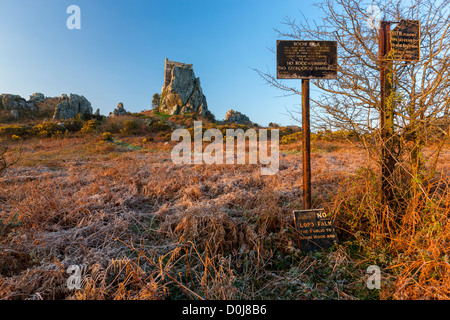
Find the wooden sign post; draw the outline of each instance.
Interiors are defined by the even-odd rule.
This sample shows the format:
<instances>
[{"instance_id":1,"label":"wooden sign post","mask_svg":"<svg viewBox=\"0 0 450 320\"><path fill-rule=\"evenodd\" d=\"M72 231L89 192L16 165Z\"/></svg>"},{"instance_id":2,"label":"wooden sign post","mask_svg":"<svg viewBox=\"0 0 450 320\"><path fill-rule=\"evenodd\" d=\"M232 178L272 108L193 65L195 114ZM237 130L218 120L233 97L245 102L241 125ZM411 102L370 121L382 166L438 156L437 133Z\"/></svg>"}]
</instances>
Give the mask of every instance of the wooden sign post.
<instances>
[{"instance_id":1,"label":"wooden sign post","mask_svg":"<svg viewBox=\"0 0 450 320\"><path fill-rule=\"evenodd\" d=\"M382 145L381 164L381 187L384 201L387 206L394 200L394 194L391 179L395 166L394 150L394 113L395 115L393 96L394 98L393 85L392 60L403 61L420 61L420 21L410 20L402 20L399 22L380 21L379 40L380 78L380 93L381 97L380 106L380 124ZM391 24L397 24L397 25L391 32Z\"/></svg>"},{"instance_id":2,"label":"wooden sign post","mask_svg":"<svg viewBox=\"0 0 450 320\"><path fill-rule=\"evenodd\" d=\"M303 198L303 204L304 210L311 209L311 162L310 151L311 149L310 142L310 86L309 79L302 79L302 129L303 149L302 147L303 155L303 191L304 189Z\"/></svg>"},{"instance_id":3,"label":"wooden sign post","mask_svg":"<svg viewBox=\"0 0 450 320\"><path fill-rule=\"evenodd\" d=\"M305 210L311 209L311 174L310 145L310 79L335 79L337 76L337 42L333 41L307 41L277 40L277 79L302 79L302 127L303 145L302 149L303 157L303 206Z\"/></svg>"},{"instance_id":4,"label":"wooden sign post","mask_svg":"<svg viewBox=\"0 0 450 320\"><path fill-rule=\"evenodd\" d=\"M379 44L380 74L380 122L382 146L381 147L381 174L381 188L385 203L390 203L394 197L393 190L390 179L395 167L395 160L393 156L393 142L392 138L394 133L394 110L392 100L390 98L392 94L392 83L393 79L392 68L392 62L386 59L386 57L390 50L390 22L381 21L380 25ZM387 99L389 103L385 103Z\"/></svg>"},{"instance_id":5,"label":"wooden sign post","mask_svg":"<svg viewBox=\"0 0 450 320\"><path fill-rule=\"evenodd\" d=\"M333 243L329 241L321 242L321 245L313 245L311 241L318 240L315 238L306 238L306 233L299 234L298 225L297 221L303 220L310 216L315 218L315 213L310 210L312 205L311 200L311 160L310 156L311 152L310 137L310 79L337 79L337 41L313 41L277 40L277 79L302 79L302 130L303 142L302 146L303 162L303 205L304 211L295 211L294 216L296 223L297 234L301 239L300 246L302 250L307 251L328 247ZM311 224L316 225L316 220L310 221Z\"/></svg>"}]
</instances>

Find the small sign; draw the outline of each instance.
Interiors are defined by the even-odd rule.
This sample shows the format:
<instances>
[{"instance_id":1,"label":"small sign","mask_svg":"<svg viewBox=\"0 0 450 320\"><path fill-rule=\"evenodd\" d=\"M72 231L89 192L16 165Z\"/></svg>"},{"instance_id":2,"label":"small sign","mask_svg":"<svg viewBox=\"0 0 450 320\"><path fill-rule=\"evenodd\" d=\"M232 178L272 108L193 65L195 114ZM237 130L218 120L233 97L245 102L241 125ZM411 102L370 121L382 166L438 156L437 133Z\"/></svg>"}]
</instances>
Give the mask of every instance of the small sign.
<instances>
[{"instance_id":1,"label":"small sign","mask_svg":"<svg viewBox=\"0 0 450 320\"><path fill-rule=\"evenodd\" d=\"M337 41L303 41L281 40L277 40L277 79L337 79Z\"/></svg>"},{"instance_id":2,"label":"small sign","mask_svg":"<svg viewBox=\"0 0 450 320\"><path fill-rule=\"evenodd\" d=\"M401 20L399 24L390 32L390 43L391 49L387 57L385 57L389 60L406 61L420 61L420 21L412 20Z\"/></svg>"},{"instance_id":3,"label":"small sign","mask_svg":"<svg viewBox=\"0 0 450 320\"><path fill-rule=\"evenodd\" d=\"M337 242L337 238L333 224L322 209L318 209L316 210L304 210L294 211L295 226L298 233L299 243L301 251L307 252L310 251L321 250L329 248Z\"/></svg>"}]
</instances>

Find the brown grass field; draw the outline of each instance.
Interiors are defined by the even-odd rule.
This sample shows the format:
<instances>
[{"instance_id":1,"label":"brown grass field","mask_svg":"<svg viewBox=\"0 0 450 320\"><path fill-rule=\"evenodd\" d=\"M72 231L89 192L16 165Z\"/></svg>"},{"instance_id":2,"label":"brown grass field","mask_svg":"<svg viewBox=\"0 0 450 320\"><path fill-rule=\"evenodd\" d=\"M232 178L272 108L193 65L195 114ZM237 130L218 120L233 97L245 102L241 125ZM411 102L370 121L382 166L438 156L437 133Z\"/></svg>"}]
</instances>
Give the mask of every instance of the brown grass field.
<instances>
[{"instance_id":1,"label":"brown grass field","mask_svg":"<svg viewBox=\"0 0 450 320\"><path fill-rule=\"evenodd\" d=\"M382 229L375 212L380 211L377 190L378 170L365 151L347 142L313 141L312 146L312 195L314 208L324 208L334 221L340 243L329 250L305 254L298 250L294 231L292 210L301 209L302 185L301 146L297 143L281 146L280 171L275 176L262 176L257 165L174 165L169 155L174 143L154 142L142 143L143 136L121 137L121 142L105 141L94 135L76 135L44 139L32 138L22 142L7 142L12 151L21 149L20 161L0 176L0 299L325 299L450 299L450 147L445 145L437 166L437 177L427 186L426 195L407 205L398 232ZM70 291L65 285L69 275L66 271L70 265L84 265L82 289ZM367 266L377 264L382 270L382 290L369 290L366 286Z\"/></svg>"}]
</instances>

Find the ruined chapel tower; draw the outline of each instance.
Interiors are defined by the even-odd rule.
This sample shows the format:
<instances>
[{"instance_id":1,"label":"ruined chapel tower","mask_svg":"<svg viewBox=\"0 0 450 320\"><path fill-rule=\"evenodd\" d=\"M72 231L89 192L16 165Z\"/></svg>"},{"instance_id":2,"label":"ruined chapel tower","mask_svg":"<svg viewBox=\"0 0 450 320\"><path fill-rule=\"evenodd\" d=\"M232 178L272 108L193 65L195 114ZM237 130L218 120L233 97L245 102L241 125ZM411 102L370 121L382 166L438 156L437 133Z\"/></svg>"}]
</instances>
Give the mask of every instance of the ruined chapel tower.
<instances>
[{"instance_id":1,"label":"ruined chapel tower","mask_svg":"<svg viewBox=\"0 0 450 320\"><path fill-rule=\"evenodd\" d=\"M200 83L200 79L195 76L192 64L188 64L169 60L166 57L165 61L164 80L164 85L162 89L159 111L170 115L187 114L197 114L206 117L214 117L209 111L207 107L206 97L203 93Z\"/></svg>"}]
</instances>

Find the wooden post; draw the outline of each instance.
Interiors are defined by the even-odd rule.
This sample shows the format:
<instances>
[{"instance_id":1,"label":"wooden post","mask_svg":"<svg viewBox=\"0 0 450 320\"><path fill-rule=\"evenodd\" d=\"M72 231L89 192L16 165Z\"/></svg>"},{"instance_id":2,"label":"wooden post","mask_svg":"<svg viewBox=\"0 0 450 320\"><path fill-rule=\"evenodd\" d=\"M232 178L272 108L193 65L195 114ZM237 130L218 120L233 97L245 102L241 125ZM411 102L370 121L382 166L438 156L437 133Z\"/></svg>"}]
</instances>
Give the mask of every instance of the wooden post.
<instances>
[{"instance_id":1,"label":"wooden post","mask_svg":"<svg viewBox=\"0 0 450 320\"><path fill-rule=\"evenodd\" d=\"M392 62L387 60L386 56L390 51L390 22L385 21L381 21L379 50L380 66L380 85L381 95L380 118L380 124L382 144L381 169L382 173L381 186L383 196L383 200L387 206L392 202L394 198L393 187L391 177L395 167L395 160L393 156L394 121L394 104L392 98L392 83L393 79L392 68Z\"/></svg>"},{"instance_id":2,"label":"wooden post","mask_svg":"<svg viewBox=\"0 0 450 320\"><path fill-rule=\"evenodd\" d=\"M302 124L303 148L302 147L303 154L303 206L305 210L311 209L311 163L310 152L311 148L310 143L310 81L305 78L302 82Z\"/></svg>"}]
</instances>

